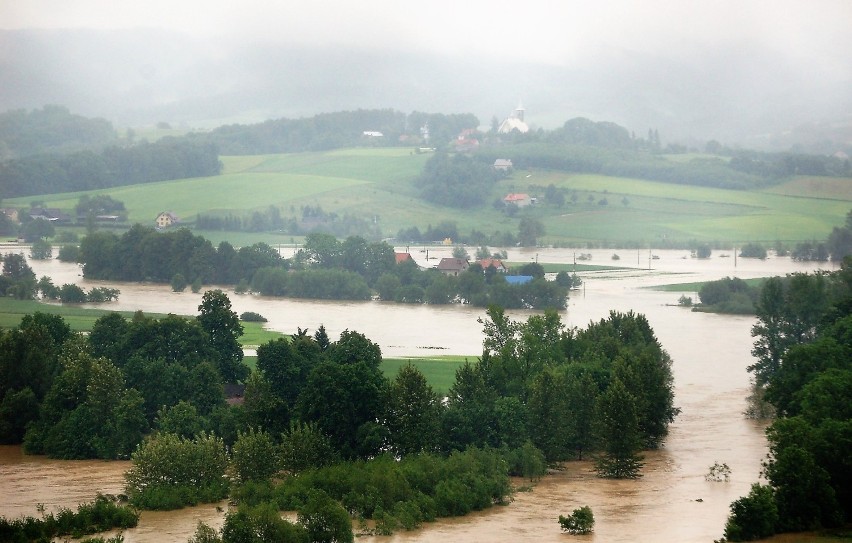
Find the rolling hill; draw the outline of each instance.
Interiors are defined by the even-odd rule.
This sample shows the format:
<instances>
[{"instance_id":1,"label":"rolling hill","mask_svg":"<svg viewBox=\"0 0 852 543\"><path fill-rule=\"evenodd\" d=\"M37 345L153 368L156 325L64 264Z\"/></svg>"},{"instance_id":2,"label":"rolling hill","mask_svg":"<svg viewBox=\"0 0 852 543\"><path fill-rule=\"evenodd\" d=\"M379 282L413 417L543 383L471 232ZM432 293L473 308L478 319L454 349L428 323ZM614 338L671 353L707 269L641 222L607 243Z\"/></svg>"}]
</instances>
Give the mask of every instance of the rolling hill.
<instances>
[{"instance_id":1,"label":"rolling hill","mask_svg":"<svg viewBox=\"0 0 852 543\"><path fill-rule=\"evenodd\" d=\"M357 148L320 152L256 156L225 156L223 175L90 191L86 194L106 194L125 203L130 221L151 224L160 211L170 210L190 226L199 214L229 214L243 216L275 206L284 219L301 219L303 206L320 207L326 213L356 217L377 226L383 237L394 237L400 229L416 226L422 230L445 221L453 221L463 235L475 230L489 234L499 231L516 233L522 216L537 218L545 227L544 244L575 245L685 245L693 241L728 243L759 241L767 243L824 239L834 226L841 225L852 204L852 178L799 178L763 190L745 191L678 185L633 179L540 170L515 171L495 184L488 204L472 210L460 210L432 205L417 198L413 182L430 155L414 153L409 148ZM214 240L228 239L237 244L261 240L278 244L292 237L290 232L240 233L199 231ZM6 200L3 205L26 206L36 199L49 207L72 209L82 193L68 193ZM525 192L539 199L536 204L510 216L490 204L511 192ZM549 204L543 196L549 184L566 197L562 207Z\"/></svg>"}]
</instances>

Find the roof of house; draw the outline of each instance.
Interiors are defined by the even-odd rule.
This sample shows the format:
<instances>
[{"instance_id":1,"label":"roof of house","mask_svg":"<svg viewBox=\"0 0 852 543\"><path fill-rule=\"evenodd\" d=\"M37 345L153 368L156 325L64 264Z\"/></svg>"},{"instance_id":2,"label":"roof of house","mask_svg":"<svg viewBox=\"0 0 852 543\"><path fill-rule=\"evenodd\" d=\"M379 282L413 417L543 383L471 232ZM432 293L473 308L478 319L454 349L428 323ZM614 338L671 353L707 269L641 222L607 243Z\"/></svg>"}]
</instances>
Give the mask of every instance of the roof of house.
<instances>
[{"instance_id":1,"label":"roof of house","mask_svg":"<svg viewBox=\"0 0 852 543\"><path fill-rule=\"evenodd\" d=\"M465 258L443 257L437 267L438 270L445 271L451 271L464 270L469 267L469 262Z\"/></svg>"},{"instance_id":2,"label":"roof of house","mask_svg":"<svg viewBox=\"0 0 852 543\"><path fill-rule=\"evenodd\" d=\"M412 256L407 252L395 252L395 260L397 264L399 264L408 260L413 260Z\"/></svg>"},{"instance_id":3,"label":"roof of house","mask_svg":"<svg viewBox=\"0 0 852 543\"><path fill-rule=\"evenodd\" d=\"M513 276L506 276L505 278L507 282L511 285L521 285L529 283L533 280L533 276L525 275L517 275Z\"/></svg>"},{"instance_id":4,"label":"roof of house","mask_svg":"<svg viewBox=\"0 0 852 543\"><path fill-rule=\"evenodd\" d=\"M506 195L503 199L504 202L514 202L527 200L531 199L529 195L525 193L511 193Z\"/></svg>"},{"instance_id":5,"label":"roof of house","mask_svg":"<svg viewBox=\"0 0 852 543\"><path fill-rule=\"evenodd\" d=\"M178 219L179 218L170 211L163 211L165 212L161 212L157 215L158 219L161 216L166 216L173 221L177 221Z\"/></svg>"},{"instance_id":6,"label":"roof of house","mask_svg":"<svg viewBox=\"0 0 852 543\"><path fill-rule=\"evenodd\" d=\"M505 269L506 267L502 262L502 261L498 259L488 258L489 259L484 259L477 261L483 269L487 269L491 265L498 269L502 268Z\"/></svg>"}]
</instances>

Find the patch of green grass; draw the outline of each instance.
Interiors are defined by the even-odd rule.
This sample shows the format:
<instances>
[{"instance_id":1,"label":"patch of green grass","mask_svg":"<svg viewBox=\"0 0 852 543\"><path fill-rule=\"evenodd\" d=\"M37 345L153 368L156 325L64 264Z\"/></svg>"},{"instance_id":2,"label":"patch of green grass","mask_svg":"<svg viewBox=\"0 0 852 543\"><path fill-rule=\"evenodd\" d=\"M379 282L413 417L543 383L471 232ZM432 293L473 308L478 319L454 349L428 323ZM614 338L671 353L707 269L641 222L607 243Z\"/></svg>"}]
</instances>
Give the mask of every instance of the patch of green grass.
<instances>
[{"instance_id":1,"label":"patch of green grass","mask_svg":"<svg viewBox=\"0 0 852 543\"><path fill-rule=\"evenodd\" d=\"M0 301L0 329L10 329L19 326L22 319L25 315L37 312L60 315L71 328L75 331L87 332L91 330L96 320L102 316L114 312L108 309L74 305L48 304L33 300L17 300L4 296ZM242 322L244 333L239 340L241 345L249 347L256 346L281 337L286 337L286 334L263 329L263 323L251 322ZM146 316L159 319L167 316L163 314L146 313ZM129 319L133 317L134 312L120 311L118 313Z\"/></svg>"},{"instance_id":2,"label":"patch of green grass","mask_svg":"<svg viewBox=\"0 0 852 543\"><path fill-rule=\"evenodd\" d=\"M263 327L264 323L256 322L241 322L244 331L242 336L239 338L240 344L246 347L256 347L279 338L290 337L286 334L279 332L268 330Z\"/></svg>"},{"instance_id":3,"label":"patch of green grass","mask_svg":"<svg viewBox=\"0 0 852 543\"><path fill-rule=\"evenodd\" d=\"M646 289L669 292L698 292L706 282L693 282L689 283L681 283L669 284L646 287ZM749 287L760 287L765 282L767 278L752 278L743 280Z\"/></svg>"},{"instance_id":4,"label":"patch of green grass","mask_svg":"<svg viewBox=\"0 0 852 543\"><path fill-rule=\"evenodd\" d=\"M419 369L424 375L429 385L440 395L446 395L455 381L455 372L467 360L473 363L477 357L451 356L440 356L436 357L394 358L384 358L382 362L382 371L389 380L394 380L400 368L410 363Z\"/></svg>"},{"instance_id":5,"label":"patch of green grass","mask_svg":"<svg viewBox=\"0 0 852 543\"><path fill-rule=\"evenodd\" d=\"M96 308L89 306L49 304L33 300L18 300L5 297L0 299L0 327L5 329L17 327L20 323L23 316L37 312L61 316L74 331L90 331L95 321L102 316L114 311L100 307ZM132 318L134 312L118 312L128 318ZM146 314L146 315L159 318L165 315Z\"/></svg>"}]
</instances>

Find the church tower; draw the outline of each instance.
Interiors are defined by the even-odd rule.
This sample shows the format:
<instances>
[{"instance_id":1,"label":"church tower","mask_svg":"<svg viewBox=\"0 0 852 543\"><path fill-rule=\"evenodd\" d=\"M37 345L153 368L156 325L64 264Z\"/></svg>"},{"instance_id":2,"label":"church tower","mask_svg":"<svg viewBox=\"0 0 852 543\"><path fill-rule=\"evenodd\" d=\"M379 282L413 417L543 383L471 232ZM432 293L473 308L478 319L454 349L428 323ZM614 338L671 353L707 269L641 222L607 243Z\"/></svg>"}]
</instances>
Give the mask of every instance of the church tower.
<instances>
[{"instance_id":1,"label":"church tower","mask_svg":"<svg viewBox=\"0 0 852 543\"><path fill-rule=\"evenodd\" d=\"M519 100L519 103L514 113L514 117L523 122L524 122L524 116L525 110L522 104Z\"/></svg>"}]
</instances>

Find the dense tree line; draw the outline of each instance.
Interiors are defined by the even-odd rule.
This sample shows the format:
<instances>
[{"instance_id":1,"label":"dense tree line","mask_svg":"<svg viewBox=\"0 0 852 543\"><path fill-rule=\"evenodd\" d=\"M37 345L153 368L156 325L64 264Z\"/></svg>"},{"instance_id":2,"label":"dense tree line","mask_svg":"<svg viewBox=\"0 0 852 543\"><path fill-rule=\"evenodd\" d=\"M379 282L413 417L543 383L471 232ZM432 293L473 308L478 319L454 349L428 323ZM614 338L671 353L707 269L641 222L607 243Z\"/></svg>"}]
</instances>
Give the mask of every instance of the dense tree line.
<instances>
[{"instance_id":1,"label":"dense tree line","mask_svg":"<svg viewBox=\"0 0 852 543\"><path fill-rule=\"evenodd\" d=\"M447 153L439 151L426 162L423 172L413 182L420 192L420 198L439 205L460 208L478 207L485 203L496 181L506 174L494 169L491 165L476 161L464 155L456 154L451 156Z\"/></svg>"},{"instance_id":2,"label":"dense tree line","mask_svg":"<svg viewBox=\"0 0 852 543\"><path fill-rule=\"evenodd\" d=\"M120 236L108 231L97 231L81 239L78 258L83 265L84 277L95 279L129 281L149 281L169 283L176 274L180 274L190 282L198 281L204 284L236 284L242 281L250 281L257 269L265 267L286 265L276 250L265 243L259 243L238 249L223 241L215 249L206 238L194 235L187 229L160 232L151 227L136 224Z\"/></svg>"},{"instance_id":3,"label":"dense tree line","mask_svg":"<svg viewBox=\"0 0 852 543\"><path fill-rule=\"evenodd\" d=\"M213 144L191 141L185 138L165 138L153 143L144 142L128 147L109 147L99 151L84 151L66 155L50 154L35 155L0 162L1 198L88 190L175 179L217 175L222 171L217 148Z\"/></svg>"},{"instance_id":4,"label":"dense tree line","mask_svg":"<svg viewBox=\"0 0 852 543\"><path fill-rule=\"evenodd\" d=\"M777 182L776 178L770 178L735 170L723 158L698 158L685 162L674 162L649 151L623 148L598 147L590 145L552 143L545 141L534 141L496 147L484 147L477 151L476 158L488 164L499 158L511 157L515 169L536 168L621 177L628 177L680 184L706 186L731 189L750 189Z\"/></svg>"},{"instance_id":5,"label":"dense tree line","mask_svg":"<svg viewBox=\"0 0 852 543\"><path fill-rule=\"evenodd\" d=\"M770 451L763 472L768 484L755 484L748 495L734 502L725 529L725 538L735 541L763 538L778 532L802 531L841 526L852 517L851 466L848 448L852 435L852 302L852 259L846 257L837 273L794 274L784 278L771 278L764 284L757 305L758 322L753 327L755 363L749 367L766 400L777 410L778 417L767 430Z\"/></svg>"},{"instance_id":6,"label":"dense tree line","mask_svg":"<svg viewBox=\"0 0 852 543\"><path fill-rule=\"evenodd\" d=\"M397 265L393 247L384 242L368 242L363 238L352 235L341 242L331 234L313 233L306 236L304 246L292 259L282 259L275 249L262 242L236 250L225 241L215 249L210 242L186 229L164 232L140 225L135 225L121 236L105 231L94 232L82 240L78 256L85 277L92 279L173 283L175 278L181 278L180 283L243 285L242 290L250 289L263 295L321 299L368 300L375 291L382 300L399 302L436 304L467 303L483 307L494 304L509 308L565 308L571 283L547 281L542 270L535 271L531 283L512 285L493 269L484 270L476 263L458 277L447 276L434 269L420 270L413 260Z\"/></svg>"},{"instance_id":7,"label":"dense tree line","mask_svg":"<svg viewBox=\"0 0 852 543\"><path fill-rule=\"evenodd\" d=\"M643 140L638 140L630 135L627 129L611 122L595 122L585 118L575 118L567 121L560 127L547 134L546 140L553 143L579 145L617 149L633 149L644 146L647 142ZM653 141L653 132L649 140Z\"/></svg>"},{"instance_id":8,"label":"dense tree line","mask_svg":"<svg viewBox=\"0 0 852 543\"><path fill-rule=\"evenodd\" d=\"M316 151L373 144L385 146L430 144L444 147L464 129L476 128L480 123L473 114L434 114L414 112L408 115L389 109L377 110L360 110L318 114L312 117L296 119L281 118L251 125L229 125L220 127L208 133L189 135L191 139L213 143L226 155L237 155ZM376 139L363 135L365 131L383 133ZM425 133L426 126L429 134L428 142Z\"/></svg>"},{"instance_id":9,"label":"dense tree line","mask_svg":"<svg viewBox=\"0 0 852 543\"><path fill-rule=\"evenodd\" d=\"M768 179L781 179L799 175L826 176L849 176L852 170L848 159L843 159L833 156L783 152L784 153L769 153L746 150L731 151L730 167L738 171Z\"/></svg>"},{"instance_id":10,"label":"dense tree line","mask_svg":"<svg viewBox=\"0 0 852 543\"><path fill-rule=\"evenodd\" d=\"M743 314L754 314L756 302L761 288L752 286L742 279L727 277L719 280L706 282L700 288L698 294L702 305L695 308L697 310L722 313Z\"/></svg>"},{"instance_id":11,"label":"dense tree line","mask_svg":"<svg viewBox=\"0 0 852 543\"><path fill-rule=\"evenodd\" d=\"M85 149L96 150L110 144L114 144L117 138L115 130L109 121L99 118L88 118L72 114L63 106L49 105L32 111L20 110L11 110L0 114L0 160L5 160L49 153L63 153L79 151Z\"/></svg>"}]
</instances>

